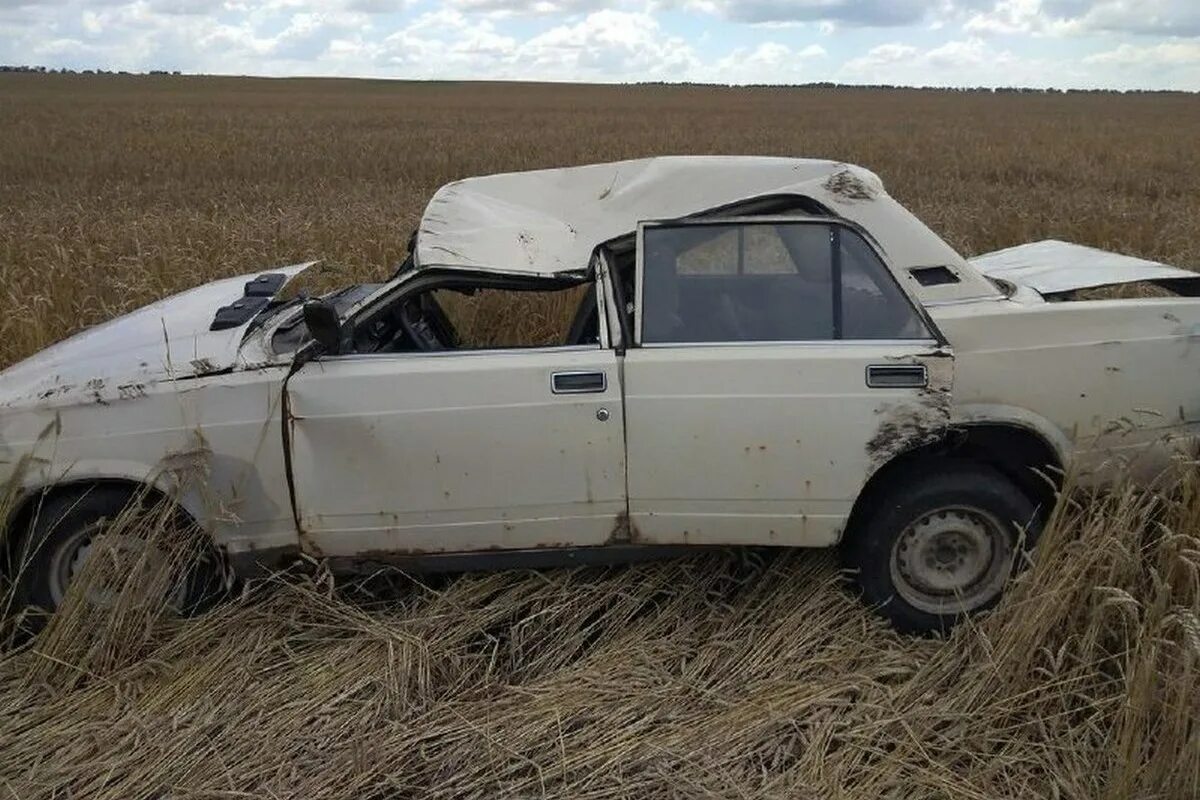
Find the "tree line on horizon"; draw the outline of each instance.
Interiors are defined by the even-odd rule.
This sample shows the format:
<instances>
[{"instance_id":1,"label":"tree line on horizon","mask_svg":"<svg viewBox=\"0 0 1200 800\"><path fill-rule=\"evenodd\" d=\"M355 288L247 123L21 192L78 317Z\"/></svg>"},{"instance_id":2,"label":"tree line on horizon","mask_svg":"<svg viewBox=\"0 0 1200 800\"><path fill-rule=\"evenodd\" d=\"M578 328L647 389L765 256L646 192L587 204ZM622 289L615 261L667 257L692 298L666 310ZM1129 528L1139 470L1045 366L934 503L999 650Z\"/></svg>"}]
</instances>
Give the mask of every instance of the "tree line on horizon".
<instances>
[{"instance_id":1,"label":"tree line on horizon","mask_svg":"<svg viewBox=\"0 0 1200 800\"><path fill-rule=\"evenodd\" d=\"M785 88L851 90L908 90L940 92L1032 94L1159 94L1185 95L1196 93L1187 90L1151 89L1071 88L1062 89L1053 87L1040 88L1016 86L1011 87L906 85L894 84L851 84L828 81L821 81L796 84L768 84L760 83L736 85L687 81L676 82L658 81L641 81L631 85L642 86L722 87L727 88L772 89ZM112 70L99 68L78 69L49 67L38 65L10 65L0 64L0 73L14 73L58 75L150 76L186 76L181 70L154 69L146 71ZM186 77L209 77L202 73L188 73Z\"/></svg>"}]
</instances>

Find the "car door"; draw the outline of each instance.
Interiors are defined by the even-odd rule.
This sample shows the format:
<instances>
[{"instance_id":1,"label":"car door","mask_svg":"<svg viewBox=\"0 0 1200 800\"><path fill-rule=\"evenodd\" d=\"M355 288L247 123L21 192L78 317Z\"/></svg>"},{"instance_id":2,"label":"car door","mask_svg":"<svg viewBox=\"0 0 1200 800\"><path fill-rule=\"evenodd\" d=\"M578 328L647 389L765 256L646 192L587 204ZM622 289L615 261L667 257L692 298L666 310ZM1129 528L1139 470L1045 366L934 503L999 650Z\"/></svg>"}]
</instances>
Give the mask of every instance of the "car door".
<instances>
[{"instance_id":1,"label":"car door","mask_svg":"<svg viewBox=\"0 0 1200 800\"><path fill-rule=\"evenodd\" d=\"M872 244L856 229L830 220L758 219L643 224L639 231L635 328L638 346L628 349L624 363L630 520L636 541L647 543L827 545L837 542L857 496L872 471L897 452L937 436L948 423L952 360L929 320L902 289Z\"/></svg>"},{"instance_id":2,"label":"car door","mask_svg":"<svg viewBox=\"0 0 1200 800\"><path fill-rule=\"evenodd\" d=\"M601 344L588 346L329 356L305 365L288 383L291 457L297 512L303 540L327 556L412 555L490 550L601 545L621 526L626 509L622 407L616 359L601 325Z\"/></svg>"}]
</instances>

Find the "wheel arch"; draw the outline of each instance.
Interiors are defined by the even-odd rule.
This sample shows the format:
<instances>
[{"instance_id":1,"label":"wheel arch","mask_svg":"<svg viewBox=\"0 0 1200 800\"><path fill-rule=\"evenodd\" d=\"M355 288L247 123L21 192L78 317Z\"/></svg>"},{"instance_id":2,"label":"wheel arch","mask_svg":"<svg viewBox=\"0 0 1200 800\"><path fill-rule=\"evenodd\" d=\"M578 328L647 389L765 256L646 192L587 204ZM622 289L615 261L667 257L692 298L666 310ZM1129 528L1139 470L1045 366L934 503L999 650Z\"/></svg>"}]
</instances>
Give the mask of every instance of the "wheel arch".
<instances>
[{"instance_id":1,"label":"wheel arch","mask_svg":"<svg viewBox=\"0 0 1200 800\"><path fill-rule=\"evenodd\" d=\"M938 440L906 450L879 467L869 478L856 499L846 526L846 532L854 531L863 524L881 493L899 481L912 475L914 470L926 469L939 463L965 460L990 466L1011 480L1039 506L1045 515L1053 508L1066 466L1063 448L1032 425L1013 420L980 421L955 424Z\"/></svg>"},{"instance_id":2,"label":"wheel arch","mask_svg":"<svg viewBox=\"0 0 1200 800\"><path fill-rule=\"evenodd\" d=\"M192 522L200 520L194 508L189 508L177 495L169 481L136 479L127 475L77 477L25 488L15 497L3 520L3 541L7 548L19 545L35 518L39 507L47 498L74 493L82 494L96 489L128 492L131 497L143 495L155 502L171 499Z\"/></svg>"}]
</instances>

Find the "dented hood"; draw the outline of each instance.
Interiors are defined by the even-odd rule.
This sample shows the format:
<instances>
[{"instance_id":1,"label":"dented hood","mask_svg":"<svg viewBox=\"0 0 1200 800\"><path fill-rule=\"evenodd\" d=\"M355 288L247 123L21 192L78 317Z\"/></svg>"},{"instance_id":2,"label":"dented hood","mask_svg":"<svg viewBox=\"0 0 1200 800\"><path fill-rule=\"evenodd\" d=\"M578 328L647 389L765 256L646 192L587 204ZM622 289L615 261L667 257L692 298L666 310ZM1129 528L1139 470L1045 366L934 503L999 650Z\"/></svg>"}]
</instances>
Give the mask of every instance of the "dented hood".
<instances>
[{"instance_id":1,"label":"dented hood","mask_svg":"<svg viewBox=\"0 0 1200 800\"><path fill-rule=\"evenodd\" d=\"M79 333L40 352L0 373L0 406L67 403L88 399L107 401L138 392L138 388L159 380L188 378L235 368L243 338L252 320L220 330L210 330L217 310L241 299L257 273L217 281L175 295ZM292 278L316 262L269 270Z\"/></svg>"},{"instance_id":2,"label":"dented hood","mask_svg":"<svg viewBox=\"0 0 1200 800\"><path fill-rule=\"evenodd\" d=\"M1155 262L1058 240L1045 240L984 254L968 260L971 264L990 277L1029 287L1044 295L1060 294L1088 288L1140 282L1194 282L1200 280L1198 273Z\"/></svg>"}]
</instances>

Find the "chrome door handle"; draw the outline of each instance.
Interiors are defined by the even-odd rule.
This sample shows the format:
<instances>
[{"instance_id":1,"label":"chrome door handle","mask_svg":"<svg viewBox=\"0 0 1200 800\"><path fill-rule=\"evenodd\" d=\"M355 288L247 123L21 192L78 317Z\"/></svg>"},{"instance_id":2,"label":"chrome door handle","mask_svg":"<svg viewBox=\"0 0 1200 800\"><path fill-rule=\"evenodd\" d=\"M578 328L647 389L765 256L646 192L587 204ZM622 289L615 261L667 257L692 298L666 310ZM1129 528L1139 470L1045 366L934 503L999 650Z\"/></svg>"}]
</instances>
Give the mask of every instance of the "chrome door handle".
<instances>
[{"instance_id":1,"label":"chrome door handle","mask_svg":"<svg viewBox=\"0 0 1200 800\"><path fill-rule=\"evenodd\" d=\"M869 365L866 369L866 385L870 388L926 388L928 384L928 373L924 364L892 364L890 365Z\"/></svg>"},{"instance_id":2,"label":"chrome door handle","mask_svg":"<svg viewBox=\"0 0 1200 800\"><path fill-rule=\"evenodd\" d=\"M607 389L607 379L605 371L570 371L553 373L551 379L551 387L554 394L604 393Z\"/></svg>"}]
</instances>

